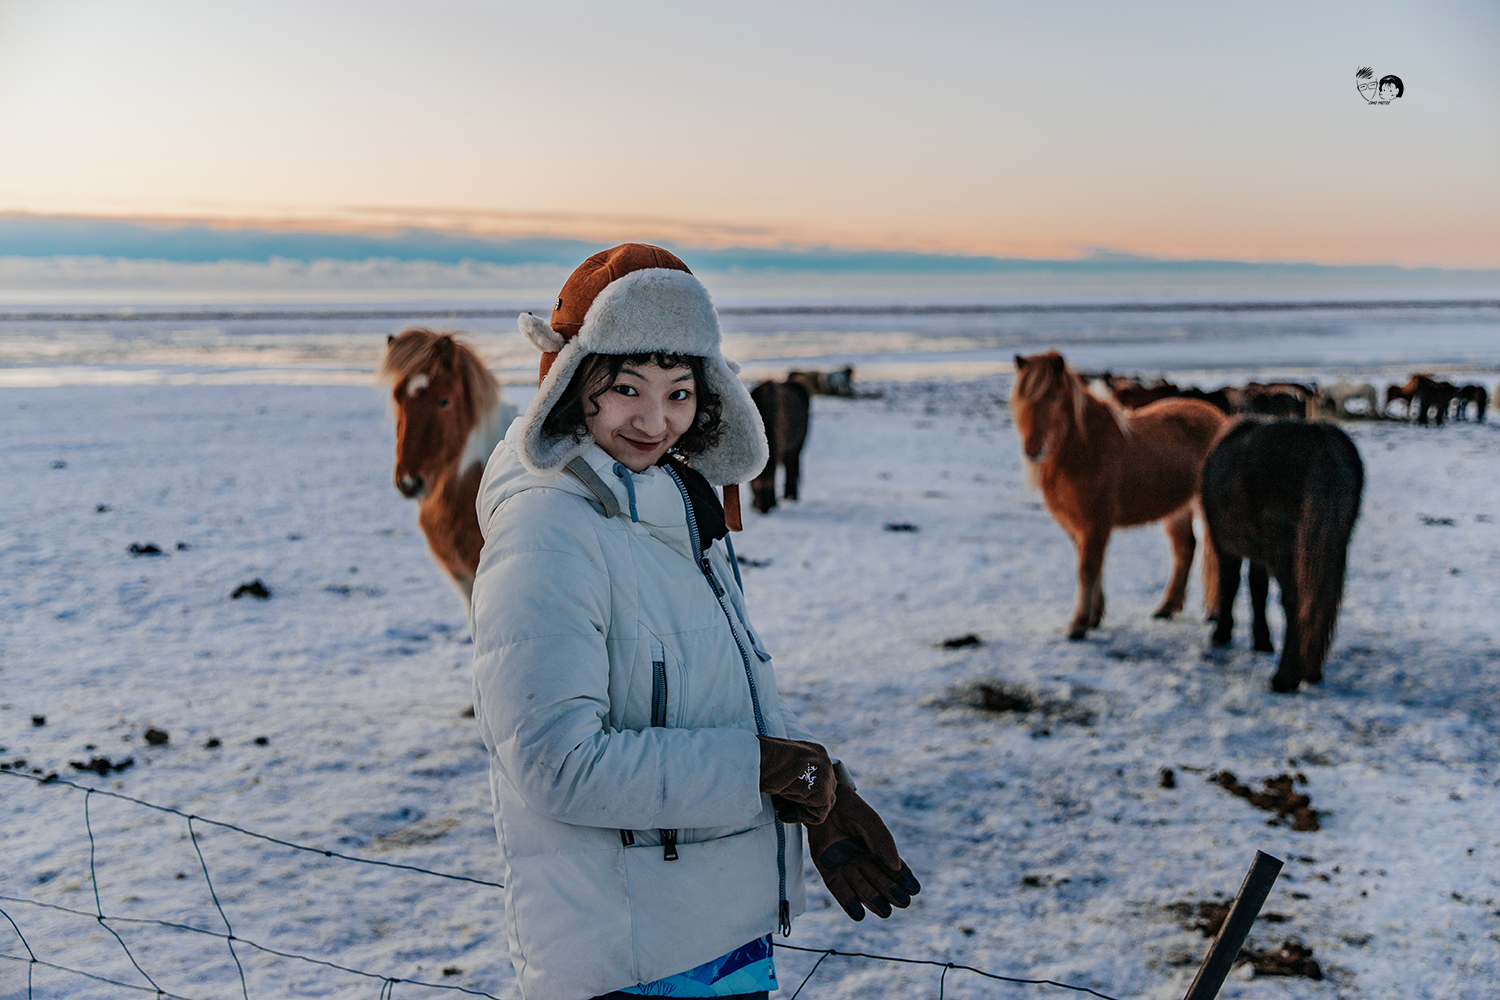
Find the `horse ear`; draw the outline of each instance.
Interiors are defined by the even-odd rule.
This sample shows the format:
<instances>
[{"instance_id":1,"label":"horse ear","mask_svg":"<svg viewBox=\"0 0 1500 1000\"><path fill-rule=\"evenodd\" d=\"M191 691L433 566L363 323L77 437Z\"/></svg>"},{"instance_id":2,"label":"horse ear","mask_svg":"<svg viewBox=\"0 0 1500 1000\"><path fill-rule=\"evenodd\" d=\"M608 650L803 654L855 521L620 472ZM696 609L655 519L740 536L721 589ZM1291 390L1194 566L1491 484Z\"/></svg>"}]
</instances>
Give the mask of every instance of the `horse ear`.
<instances>
[{"instance_id":1,"label":"horse ear","mask_svg":"<svg viewBox=\"0 0 1500 1000\"><path fill-rule=\"evenodd\" d=\"M449 335L442 335L438 340L434 346L436 356L440 361L447 362L452 362L456 354L454 339Z\"/></svg>"},{"instance_id":2,"label":"horse ear","mask_svg":"<svg viewBox=\"0 0 1500 1000\"><path fill-rule=\"evenodd\" d=\"M396 336L388 334L387 339L387 344L388 346L394 342Z\"/></svg>"},{"instance_id":3,"label":"horse ear","mask_svg":"<svg viewBox=\"0 0 1500 1000\"><path fill-rule=\"evenodd\" d=\"M1024 370L1028 363L1028 359L1017 353L1014 357L1015 368L1019 371Z\"/></svg>"},{"instance_id":4,"label":"horse ear","mask_svg":"<svg viewBox=\"0 0 1500 1000\"><path fill-rule=\"evenodd\" d=\"M1063 357L1059 354L1054 354L1048 359L1051 369L1060 374L1065 370L1065 362Z\"/></svg>"}]
</instances>

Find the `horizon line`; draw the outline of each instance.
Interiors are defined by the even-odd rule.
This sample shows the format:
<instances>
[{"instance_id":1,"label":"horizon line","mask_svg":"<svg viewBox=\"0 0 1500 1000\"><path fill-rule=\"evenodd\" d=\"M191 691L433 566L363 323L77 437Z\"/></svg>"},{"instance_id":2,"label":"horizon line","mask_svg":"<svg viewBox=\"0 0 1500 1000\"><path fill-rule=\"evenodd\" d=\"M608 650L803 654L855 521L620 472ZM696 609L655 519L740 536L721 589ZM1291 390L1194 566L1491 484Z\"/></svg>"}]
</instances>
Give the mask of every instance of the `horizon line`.
<instances>
[{"instance_id":1,"label":"horizon line","mask_svg":"<svg viewBox=\"0 0 1500 1000\"><path fill-rule=\"evenodd\" d=\"M1467 299L1315 300L1301 301L1158 302L852 306L846 305L730 306L716 309L720 314L736 316L819 315L961 315L1128 312L1272 312L1336 310L1429 309L1500 309L1500 298ZM434 315L433 310L411 309L335 309L183 310L148 312L125 309L110 311L56 311L0 312L0 322L130 322L276 320L369 319L397 319ZM459 319L516 317L527 309L442 309L443 318Z\"/></svg>"},{"instance_id":2,"label":"horizon line","mask_svg":"<svg viewBox=\"0 0 1500 1000\"><path fill-rule=\"evenodd\" d=\"M302 261L396 259L405 261L457 264L469 261L515 266L575 266L581 257L613 243L565 233L483 234L469 229L411 225L341 225L329 218L295 221L149 215L89 215L0 210L0 257L40 258L73 257L201 263L228 261L265 263L278 259ZM1212 268L1217 269L1382 270L1455 274L1500 272L1500 266L1407 264L1385 261L1331 262L1282 258L1184 257L1099 246L1083 247L1073 256L1027 256L898 247L820 243L703 243L645 235L670 249L674 246L712 262L701 270L739 269L817 271L897 270L980 271L1038 268L1081 270Z\"/></svg>"}]
</instances>

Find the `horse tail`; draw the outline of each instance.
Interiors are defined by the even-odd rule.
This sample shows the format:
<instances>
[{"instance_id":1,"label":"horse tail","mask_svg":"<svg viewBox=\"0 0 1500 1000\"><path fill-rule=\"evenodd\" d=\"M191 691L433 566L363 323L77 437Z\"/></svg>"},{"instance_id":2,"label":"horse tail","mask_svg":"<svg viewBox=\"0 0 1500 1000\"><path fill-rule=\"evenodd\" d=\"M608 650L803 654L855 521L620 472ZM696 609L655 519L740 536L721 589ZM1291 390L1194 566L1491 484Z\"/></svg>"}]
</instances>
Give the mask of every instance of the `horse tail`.
<instances>
[{"instance_id":1,"label":"horse tail","mask_svg":"<svg viewBox=\"0 0 1500 1000\"><path fill-rule=\"evenodd\" d=\"M1219 563L1217 551L1214 546L1200 496L1194 507L1203 524L1202 543L1203 554L1201 562L1202 584L1206 617L1212 618L1217 614L1219 598Z\"/></svg>"},{"instance_id":2,"label":"horse tail","mask_svg":"<svg viewBox=\"0 0 1500 1000\"><path fill-rule=\"evenodd\" d=\"M1364 474L1358 451L1346 434L1331 425L1317 424L1323 431L1307 459L1307 478L1304 485L1301 514L1295 541L1295 575L1297 588L1300 650L1305 679L1320 679L1343 594L1349 540L1359 512Z\"/></svg>"}]
</instances>

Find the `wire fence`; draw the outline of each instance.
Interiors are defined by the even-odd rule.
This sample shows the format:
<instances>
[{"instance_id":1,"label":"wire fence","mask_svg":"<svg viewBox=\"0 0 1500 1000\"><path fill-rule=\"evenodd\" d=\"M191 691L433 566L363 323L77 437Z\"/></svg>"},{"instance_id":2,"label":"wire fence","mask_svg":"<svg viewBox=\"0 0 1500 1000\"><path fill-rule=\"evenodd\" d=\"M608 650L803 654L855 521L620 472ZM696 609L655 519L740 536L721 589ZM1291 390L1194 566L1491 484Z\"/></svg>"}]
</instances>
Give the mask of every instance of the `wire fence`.
<instances>
[{"instance_id":1,"label":"wire fence","mask_svg":"<svg viewBox=\"0 0 1500 1000\"><path fill-rule=\"evenodd\" d=\"M40 787L78 790L84 793L83 819L89 845L89 883L95 908L91 911L0 893L0 914L13 932L26 955L0 953L0 961L26 964L27 1000L34 1000L34 970L41 967L126 990L174 1000L208 1000L166 990L143 966L140 958L113 925L149 926L211 938L226 950L235 967L241 1000L250 1000L250 988L239 948L367 979L379 988L378 1000L394 998L397 985L502 1000L493 994L463 986L373 972L264 944L236 934L217 892L209 865L199 842L198 826L216 827L296 851L309 853L339 862L401 870L430 877L502 889L501 883L404 864L369 859L290 841L112 791L88 787L51 774L40 776L13 770L0 770L0 776L25 779ZM166 920L105 914L100 894L97 866L98 849L90 807L94 796L106 797L183 819L222 930L216 930ZM108 933L145 983L130 983L40 959L6 905L38 909L91 920ZM1047 986L1108 1000L1116 998L1090 988L1051 980L1008 977L967 965L932 959L920 959L775 943L775 949L819 956L789 1000L796 1000L829 958L932 967L940 970L937 983L939 1000L944 998L948 973L964 972L995 981L1018 985Z\"/></svg>"}]
</instances>

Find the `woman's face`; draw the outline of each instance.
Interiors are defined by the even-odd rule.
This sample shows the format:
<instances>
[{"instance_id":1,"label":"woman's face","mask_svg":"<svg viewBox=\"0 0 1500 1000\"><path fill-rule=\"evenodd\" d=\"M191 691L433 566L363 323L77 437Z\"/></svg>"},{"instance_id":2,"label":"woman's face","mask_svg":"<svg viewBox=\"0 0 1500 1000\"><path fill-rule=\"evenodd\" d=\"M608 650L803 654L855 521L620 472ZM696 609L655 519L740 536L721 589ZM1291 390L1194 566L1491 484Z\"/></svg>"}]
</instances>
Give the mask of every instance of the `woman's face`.
<instances>
[{"instance_id":1,"label":"woman's face","mask_svg":"<svg viewBox=\"0 0 1500 1000\"><path fill-rule=\"evenodd\" d=\"M697 413L697 393L692 369L685 366L665 370L653 363L635 364L626 362L610 387L595 399L596 413L585 418L587 427L595 442L611 456L634 472L642 472L656 463L693 423Z\"/></svg>"}]
</instances>

